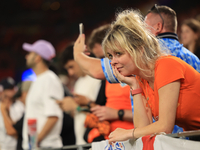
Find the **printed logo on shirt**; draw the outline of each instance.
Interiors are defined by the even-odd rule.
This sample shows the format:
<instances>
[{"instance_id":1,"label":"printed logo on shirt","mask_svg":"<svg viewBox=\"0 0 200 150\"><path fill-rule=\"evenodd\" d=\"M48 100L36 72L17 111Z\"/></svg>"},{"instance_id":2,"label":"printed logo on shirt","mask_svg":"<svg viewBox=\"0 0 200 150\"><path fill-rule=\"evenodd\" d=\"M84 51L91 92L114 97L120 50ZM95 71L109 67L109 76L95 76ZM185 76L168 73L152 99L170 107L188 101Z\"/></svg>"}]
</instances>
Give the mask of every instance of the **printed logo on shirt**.
<instances>
[{"instance_id":1,"label":"printed logo on shirt","mask_svg":"<svg viewBox=\"0 0 200 150\"><path fill-rule=\"evenodd\" d=\"M110 146L109 142L104 149L105 150L125 150L125 147L123 143L119 142L114 142L116 143L112 143Z\"/></svg>"}]
</instances>

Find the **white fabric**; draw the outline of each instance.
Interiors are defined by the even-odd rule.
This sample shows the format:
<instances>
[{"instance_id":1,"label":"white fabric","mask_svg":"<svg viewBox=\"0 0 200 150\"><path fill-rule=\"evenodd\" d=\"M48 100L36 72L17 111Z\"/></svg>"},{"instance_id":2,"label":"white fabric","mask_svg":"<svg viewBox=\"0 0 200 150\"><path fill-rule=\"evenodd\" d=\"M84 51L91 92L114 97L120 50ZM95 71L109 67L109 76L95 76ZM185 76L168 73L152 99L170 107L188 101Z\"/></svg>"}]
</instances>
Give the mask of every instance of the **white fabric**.
<instances>
[{"instance_id":1,"label":"white fabric","mask_svg":"<svg viewBox=\"0 0 200 150\"><path fill-rule=\"evenodd\" d=\"M19 100L16 100L14 104L10 106L9 111L10 116L13 122L16 122L21 119L22 116L25 110L24 104Z\"/></svg>"},{"instance_id":2,"label":"white fabric","mask_svg":"<svg viewBox=\"0 0 200 150\"><path fill-rule=\"evenodd\" d=\"M200 142L188 140L176 138L169 137L167 136L160 135L156 136L154 144L154 150L200 150Z\"/></svg>"},{"instance_id":3,"label":"white fabric","mask_svg":"<svg viewBox=\"0 0 200 150\"><path fill-rule=\"evenodd\" d=\"M163 135L157 135L153 144L153 150L199 150L200 148L200 142L183 139L178 138L174 138ZM122 150L143 150L143 145L142 138L140 138L135 141L137 142L131 142L133 141L129 140L122 142L116 142L111 145L110 146L107 140L106 140L99 142L93 142L92 145L92 149L97 150L115 150L113 149ZM151 147L150 145L149 147Z\"/></svg>"},{"instance_id":4,"label":"white fabric","mask_svg":"<svg viewBox=\"0 0 200 150\"><path fill-rule=\"evenodd\" d=\"M16 150L17 144L17 139L12 136L8 135L6 132L6 131L3 118L1 111L0 112L0 144L1 150ZM24 106L22 102L17 100L15 103L10 106L9 110L10 116L13 122L17 122L22 116L24 112Z\"/></svg>"},{"instance_id":5,"label":"white fabric","mask_svg":"<svg viewBox=\"0 0 200 150\"><path fill-rule=\"evenodd\" d=\"M77 80L75 84L74 91L76 93L87 97L91 100L96 101L96 97L97 98L101 83L101 80L99 80L89 77L91 76L85 75L87 76L81 77ZM85 132L84 121L85 123L86 114L83 112L77 112L74 117L75 132L76 140L76 145L86 144L85 140L83 138Z\"/></svg>"},{"instance_id":6,"label":"white fabric","mask_svg":"<svg viewBox=\"0 0 200 150\"><path fill-rule=\"evenodd\" d=\"M51 71L49 70L36 77L38 78L33 82L31 86L27 95L26 102L26 110L23 125L23 144L22 144L24 149L28 149L28 135L27 122L29 118L33 118L37 119L37 134L40 133L47 120L49 116L54 116L58 117L58 120L55 125L45 138L41 141L40 146L41 147L50 147L55 148L62 147L62 141L60 135L61 130L62 126L62 120L63 116L62 111L57 104L55 100L50 97L54 97L59 100L63 99L64 95L64 92L62 84L58 77Z\"/></svg>"}]
</instances>

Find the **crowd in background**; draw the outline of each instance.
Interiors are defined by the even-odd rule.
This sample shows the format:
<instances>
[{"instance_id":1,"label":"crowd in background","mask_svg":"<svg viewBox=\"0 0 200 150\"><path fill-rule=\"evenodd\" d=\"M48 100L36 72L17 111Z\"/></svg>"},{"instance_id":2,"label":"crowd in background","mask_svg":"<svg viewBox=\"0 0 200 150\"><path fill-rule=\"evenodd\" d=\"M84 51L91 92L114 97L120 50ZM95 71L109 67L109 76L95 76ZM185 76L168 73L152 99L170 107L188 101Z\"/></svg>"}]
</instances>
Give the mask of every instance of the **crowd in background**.
<instances>
[{"instance_id":1,"label":"crowd in background","mask_svg":"<svg viewBox=\"0 0 200 150\"><path fill-rule=\"evenodd\" d=\"M50 41L42 40L37 39L30 44L23 40L23 45L20 45L26 54L26 65L34 71L33 75L34 79L27 79L19 81L19 77L15 82L14 74L7 73L12 76L4 76L0 82L0 93L1 99L0 106L1 110L0 115L0 144L1 150L22 149L29 149L29 142L27 130L27 119L32 117L37 118L39 126L37 126L38 132L36 145L45 148L58 148L64 145L79 145L113 138L108 135L120 127L124 129L129 130L134 128L133 119L134 108L129 86L121 83L111 84L111 82L119 82L117 78L111 78L106 64L109 63L105 58L102 46L101 44L110 26L112 20L110 18L110 22L106 21L92 31L90 36L86 36L85 42L87 46L87 52L82 53L76 46L80 39L76 41L67 41L61 46L63 50L57 51ZM188 55L192 57L192 63L185 58L180 57L199 72L199 66L194 66L199 63L200 55L200 23L199 14L186 19L182 19L174 31L175 37L182 45L190 51ZM162 38L162 28L158 27L158 31L153 34L159 38ZM149 13L157 11L157 5L148 13L146 19L152 17ZM159 12L160 18L162 22L162 12ZM168 23L163 21L162 27ZM43 54L42 49L43 49L47 50ZM78 31L78 26L74 26ZM174 56L178 56L172 52Z\"/></svg>"}]
</instances>

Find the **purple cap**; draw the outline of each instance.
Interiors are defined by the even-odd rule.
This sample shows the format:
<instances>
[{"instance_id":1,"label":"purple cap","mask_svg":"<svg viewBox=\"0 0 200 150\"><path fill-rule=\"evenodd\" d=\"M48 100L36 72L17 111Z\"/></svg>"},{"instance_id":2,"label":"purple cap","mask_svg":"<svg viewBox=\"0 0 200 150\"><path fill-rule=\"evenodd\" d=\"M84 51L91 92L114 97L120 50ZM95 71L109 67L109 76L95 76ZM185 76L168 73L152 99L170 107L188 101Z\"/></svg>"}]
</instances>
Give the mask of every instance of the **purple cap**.
<instances>
[{"instance_id":1,"label":"purple cap","mask_svg":"<svg viewBox=\"0 0 200 150\"><path fill-rule=\"evenodd\" d=\"M52 44L49 42L45 40L39 40L37 41L32 44L27 43L23 43L23 46L22 46L24 50L31 52L35 52L36 53L46 60L51 60L54 56L55 58L55 50Z\"/></svg>"}]
</instances>

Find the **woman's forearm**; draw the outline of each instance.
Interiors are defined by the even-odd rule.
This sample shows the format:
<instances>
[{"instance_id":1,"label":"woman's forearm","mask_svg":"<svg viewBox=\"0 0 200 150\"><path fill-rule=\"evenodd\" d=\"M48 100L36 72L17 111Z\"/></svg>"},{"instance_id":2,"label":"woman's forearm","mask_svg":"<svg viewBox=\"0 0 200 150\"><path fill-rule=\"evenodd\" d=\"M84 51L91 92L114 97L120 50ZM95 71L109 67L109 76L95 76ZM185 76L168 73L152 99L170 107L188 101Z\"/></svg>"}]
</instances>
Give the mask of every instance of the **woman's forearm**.
<instances>
[{"instance_id":1,"label":"woman's forearm","mask_svg":"<svg viewBox=\"0 0 200 150\"><path fill-rule=\"evenodd\" d=\"M103 79L101 80L105 79L105 78L101 65L101 60L97 58L93 58L88 56L83 53L75 53L74 56L75 61L77 62L85 74L86 74L94 78L99 79Z\"/></svg>"},{"instance_id":2,"label":"woman's forearm","mask_svg":"<svg viewBox=\"0 0 200 150\"><path fill-rule=\"evenodd\" d=\"M139 127L143 127L149 125L151 122L149 116L149 114L147 114L152 112L147 112L147 111L144 104L142 94L137 94L133 96L134 104L134 126L138 128Z\"/></svg>"},{"instance_id":3,"label":"woman's forearm","mask_svg":"<svg viewBox=\"0 0 200 150\"><path fill-rule=\"evenodd\" d=\"M13 123L9 115L8 116L8 112L6 112L6 110L1 109L2 114L4 122L5 128L6 128L6 132L7 134L15 137L16 139L17 135L17 132L13 126Z\"/></svg>"}]
</instances>

